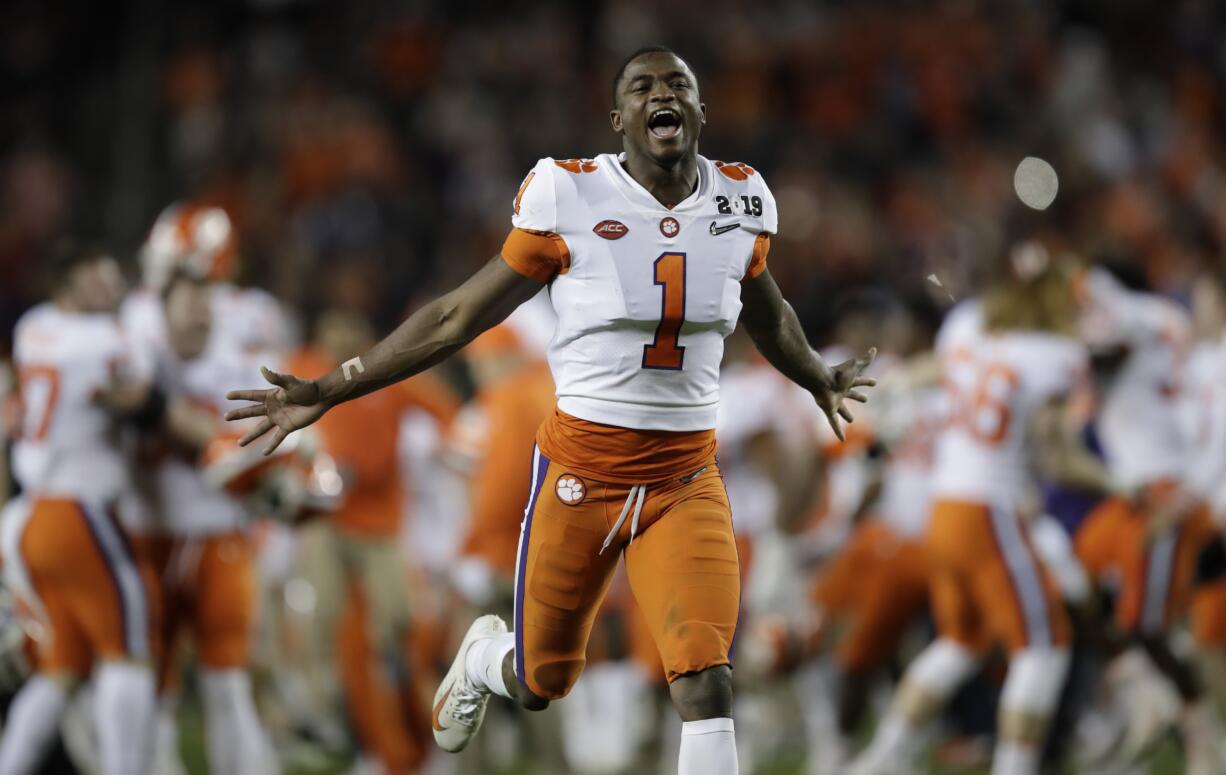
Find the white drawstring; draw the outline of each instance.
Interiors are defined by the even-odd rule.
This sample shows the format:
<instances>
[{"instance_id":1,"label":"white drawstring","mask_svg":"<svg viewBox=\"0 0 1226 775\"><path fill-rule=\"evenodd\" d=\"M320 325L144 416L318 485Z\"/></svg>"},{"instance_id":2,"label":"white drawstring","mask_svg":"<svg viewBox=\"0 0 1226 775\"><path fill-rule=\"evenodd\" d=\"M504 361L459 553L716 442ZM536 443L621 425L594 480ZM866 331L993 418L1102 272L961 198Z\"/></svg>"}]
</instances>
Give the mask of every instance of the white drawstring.
<instances>
[{"instance_id":1,"label":"white drawstring","mask_svg":"<svg viewBox=\"0 0 1226 775\"><path fill-rule=\"evenodd\" d=\"M631 487L619 517L604 541L598 554L602 554L612 543L625 522L633 503L633 514L631 519L630 536L628 544L633 542L638 526L647 488L646 485L635 485Z\"/></svg>"}]
</instances>

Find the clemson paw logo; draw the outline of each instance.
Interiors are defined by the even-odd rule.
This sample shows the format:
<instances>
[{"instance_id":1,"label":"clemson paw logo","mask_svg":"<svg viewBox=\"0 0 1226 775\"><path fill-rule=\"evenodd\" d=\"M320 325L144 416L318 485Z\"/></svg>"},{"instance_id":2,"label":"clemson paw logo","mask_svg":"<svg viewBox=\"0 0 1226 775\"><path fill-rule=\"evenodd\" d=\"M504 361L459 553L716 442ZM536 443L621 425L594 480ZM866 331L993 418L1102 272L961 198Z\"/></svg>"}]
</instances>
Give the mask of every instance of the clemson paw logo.
<instances>
[{"instance_id":1,"label":"clemson paw logo","mask_svg":"<svg viewBox=\"0 0 1226 775\"><path fill-rule=\"evenodd\" d=\"M583 481L575 475L569 474L563 474L556 482L556 493L559 500L567 505L574 506L580 504L586 498L586 487Z\"/></svg>"}]
</instances>

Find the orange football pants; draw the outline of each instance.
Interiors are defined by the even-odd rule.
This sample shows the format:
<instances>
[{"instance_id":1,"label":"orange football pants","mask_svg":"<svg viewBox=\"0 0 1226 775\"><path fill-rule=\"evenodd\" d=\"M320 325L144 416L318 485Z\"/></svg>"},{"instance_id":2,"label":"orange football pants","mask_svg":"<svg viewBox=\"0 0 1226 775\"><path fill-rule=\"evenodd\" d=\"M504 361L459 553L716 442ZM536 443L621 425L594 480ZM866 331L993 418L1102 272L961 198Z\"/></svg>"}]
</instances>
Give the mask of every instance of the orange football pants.
<instances>
[{"instance_id":1,"label":"orange football pants","mask_svg":"<svg viewBox=\"0 0 1226 775\"><path fill-rule=\"evenodd\" d=\"M152 634L158 617L153 570L135 554L127 535L111 512L65 499L36 498L31 514L20 539L20 554L41 607L46 630L37 640L38 669L49 672L68 671L87 676L96 660L152 660L154 653Z\"/></svg>"},{"instance_id":2,"label":"orange football pants","mask_svg":"<svg viewBox=\"0 0 1226 775\"><path fill-rule=\"evenodd\" d=\"M930 574L927 550L922 540L902 538L882 520L870 519L858 525L846 545L819 575L813 588L813 598L827 614L848 620L850 626L840 639L835 658L841 669L850 672L865 672L880 667L896 652L907 629L923 611L928 601Z\"/></svg>"},{"instance_id":3,"label":"orange football pants","mask_svg":"<svg viewBox=\"0 0 1226 775\"><path fill-rule=\"evenodd\" d=\"M739 610L739 562L727 496L713 456L700 470L646 486L636 532L631 540L632 518L628 515L606 550L601 547L624 510L633 508L631 486L599 482L572 474L537 450L534 454L532 487L521 531L517 563L515 612L516 670L521 682L536 695L556 700L568 694L586 664L586 650L595 617L612 580L619 556L624 554L628 580L662 660L668 680L730 662Z\"/></svg>"},{"instance_id":4,"label":"orange football pants","mask_svg":"<svg viewBox=\"0 0 1226 775\"><path fill-rule=\"evenodd\" d=\"M1015 513L981 503L939 499L934 505L927 541L933 574L929 592L939 633L980 652L999 642L1011 653L1029 646L1062 645L1070 640L1070 625L1055 582L1034 551L1021 520Z\"/></svg>"},{"instance_id":5,"label":"orange football pants","mask_svg":"<svg viewBox=\"0 0 1226 775\"><path fill-rule=\"evenodd\" d=\"M1097 582L1114 573L1120 586L1115 615L1117 625L1125 631L1152 634L1164 631L1177 619L1187 613L1192 602L1196 563L1200 552L1214 532L1207 510L1201 509L1175 526L1151 536L1148 515L1126 499L1112 498L1103 501L1086 517L1075 536L1075 548L1087 570ZM1208 635L1209 624L1202 622L1202 627Z\"/></svg>"},{"instance_id":6,"label":"orange football pants","mask_svg":"<svg viewBox=\"0 0 1226 775\"><path fill-rule=\"evenodd\" d=\"M190 637L201 666L210 669L244 669L249 665L258 590L252 540L240 531L212 536L191 538L153 537L140 542L158 576L165 612L159 635L159 649L164 656L159 673L159 687L164 690L177 687L179 653L185 636Z\"/></svg>"}]
</instances>

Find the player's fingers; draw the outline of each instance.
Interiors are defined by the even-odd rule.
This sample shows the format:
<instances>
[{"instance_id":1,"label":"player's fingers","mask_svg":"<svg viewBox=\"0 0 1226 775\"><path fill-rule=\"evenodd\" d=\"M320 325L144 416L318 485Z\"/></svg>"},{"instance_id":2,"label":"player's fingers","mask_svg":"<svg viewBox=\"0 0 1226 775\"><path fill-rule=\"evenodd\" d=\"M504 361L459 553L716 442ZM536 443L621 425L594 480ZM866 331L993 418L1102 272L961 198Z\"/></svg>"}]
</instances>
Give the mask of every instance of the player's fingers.
<instances>
[{"instance_id":1,"label":"player's fingers","mask_svg":"<svg viewBox=\"0 0 1226 775\"><path fill-rule=\"evenodd\" d=\"M250 389L245 390L237 390L229 391L226 395L226 399L234 401L248 401L262 403L271 391L266 389L260 389L256 390Z\"/></svg>"},{"instance_id":2,"label":"player's fingers","mask_svg":"<svg viewBox=\"0 0 1226 775\"><path fill-rule=\"evenodd\" d=\"M872 346L867 353L856 361L859 371L862 371L872 364L877 354L877 348Z\"/></svg>"},{"instance_id":3,"label":"player's fingers","mask_svg":"<svg viewBox=\"0 0 1226 775\"><path fill-rule=\"evenodd\" d=\"M266 456L271 454L285 439L290 433L279 426L277 426L274 430L272 435L268 443L265 447L263 453Z\"/></svg>"},{"instance_id":4,"label":"player's fingers","mask_svg":"<svg viewBox=\"0 0 1226 775\"><path fill-rule=\"evenodd\" d=\"M854 417L848 408L840 403L838 409L838 413L846 422L850 423L854 422Z\"/></svg>"},{"instance_id":5,"label":"player's fingers","mask_svg":"<svg viewBox=\"0 0 1226 775\"><path fill-rule=\"evenodd\" d=\"M829 410L824 410L827 419L835 435L840 442L845 441L845 439L843 431L837 415L833 412Z\"/></svg>"},{"instance_id":6,"label":"player's fingers","mask_svg":"<svg viewBox=\"0 0 1226 775\"><path fill-rule=\"evenodd\" d=\"M846 394L847 399L862 403L866 403L868 399L864 393L854 390L849 390Z\"/></svg>"},{"instance_id":7,"label":"player's fingers","mask_svg":"<svg viewBox=\"0 0 1226 775\"><path fill-rule=\"evenodd\" d=\"M877 383L877 379L866 377L857 377L852 383L851 387L874 387Z\"/></svg>"},{"instance_id":8,"label":"player's fingers","mask_svg":"<svg viewBox=\"0 0 1226 775\"><path fill-rule=\"evenodd\" d=\"M265 379L271 383L280 387L285 388L289 387L293 379L290 375L286 375L275 372L261 365L261 372Z\"/></svg>"},{"instance_id":9,"label":"player's fingers","mask_svg":"<svg viewBox=\"0 0 1226 775\"><path fill-rule=\"evenodd\" d=\"M241 407L228 411L224 416L225 420L230 421L245 419L260 416L266 416L267 412L266 406L261 403Z\"/></svg>"},{"instance_id":10,"label":"player's fingers","mask_svg":"<svg viewBox=\"0 0 1226 775\"><path fill-rule=\"evenodd\" d=\"M259 424L240 439L239 446L246 446L272 428L274 424L269 418L265 417Z\"/></svg>"}]
</instances>

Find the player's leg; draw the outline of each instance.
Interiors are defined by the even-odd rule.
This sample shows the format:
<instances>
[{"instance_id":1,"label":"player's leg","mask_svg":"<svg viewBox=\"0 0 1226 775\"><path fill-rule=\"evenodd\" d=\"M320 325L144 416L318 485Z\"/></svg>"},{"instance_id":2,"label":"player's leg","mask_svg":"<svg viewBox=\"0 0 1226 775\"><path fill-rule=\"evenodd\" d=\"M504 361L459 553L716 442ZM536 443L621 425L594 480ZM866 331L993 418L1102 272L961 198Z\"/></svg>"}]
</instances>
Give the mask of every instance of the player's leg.
<instances>
[{"instance_id":1,"label":"player's leg","mask_svg":"<svg viewBox=\"0 0 1226 775\"><path fill-rule=\"evenodd\" d=\"M271 768L271 753L256 708L248 669L253 632L256 583L253 550L246 536L234 533L197 541L198 557L194 575L193 629L199 653L201 694L204 707L208 756L212 772L267 773Z\"/></svg>"},{"instance_id":2,"label":"player's leg","mask_svg":"<svg viewBox=\"0 0 1226 775\"><path fill-rule=\"evenodd\" d=\"M678 775L736 775L737 762L732 710L731 653L740 606L739 562L728 502L718 470L714 466L690 482L655 495L660 516L627 547L625 554L630 583L659 649L670 684L671 699L683 723Z\"/></svg>"},{"instance_id":3,"label":"player's leg","mask_svg":"<svg viewBox=\"0 0 1226 775\"><path fill-rule=\"evenodd\" d=\"M77 627L53 577L49 578L40 566L37 573L27 571L22 574L31 584L32 599L25 603L41 613L30 625L43 630L43 637L37 642L36 670L22 686L9 708L0 740L0 775L22 775L39 771L57 736L60 722L72 694L82 677L88 675L91 660L84 634ZM35 529L54 529L52 518L35 524ZM23 551L18 551L15 561L28 564ZM6 563L13 563L15 558L6 557ZM34 558L37 565L44 558Z\"/></svg>"},{"instance_id":4,"label":"player's leg","mask_svg":"<svg viewBox=\"0 0 1226 775\"><path fill-rule=\"evenodd\" d=\"M987 644L987 624L973 594L975 558L980 555L989 539L984 509L975 505L953 502L938 502L934 508L926 543L930 565L929 597L939 636L908 667L896 690L889 709L879 724L870 744L854 761L850 771L859 775L910 771L924 741L926 731L954 694L979 668L982 653Z\"/></svg>"},{"instance_id":5,"label":"player's leg","mask_svg":"<svg viewBox=\"0 0 1226 775\"><path fill-rule=\"evenodd\" d=\"M993 545L978 573L975 588L995 639L1008 647L1011 660L998 711L997 741L992 772L996 775L1033 775L1039 772L1043 747L1064 686L1070 660L1071 626L1055 579L1039 559L1019 518L1005 509L994 509L991 513Z\"/></svg>"},{"instance_id":6,"label":"player's leg","mask_svg":"<svg viewBox=\"0 0 1226 775\"><path fill-rule=\"evenodd\" d=\"M157 621L152 570L138 561L126 536L114 516L102 510L83 506L77 508L76 519L65 519L59 529L80 534L79 544L91 546L72 556L71 569L64 575L73 616L85 633L98 662L94 675L94 710L99 742L100 768L104 775L126 775L146 772L151 758L156 710L153 639Z\"/></svg>"},{"instance_id":7,"label":"player's leg","mask_svg":"<svg viewBox=\"0 0 1226 775\"><path fill-rule=\"evenodd\" d=\"M598 609L612 579L619 553L614 548L601 552L602 542L610 527L608 499L625 498L629 488L586 482L577 501L569 487L566 502L558 493L558 479L568 473L537 450L534 455L532 485L521 532L517 563L514 631L508 632L500 617L489 615L477 618L464 637L455 661L435 694L433 726L437 743L447 751L460 751L481 724L487 699L492 693L511 699L529 710L543 710L551 700L565 697L583 669L588 638Z\"/></svg>"},{"instance_id":8,"label":"player's leg","mask_svg":"<svg viewBox=\"0 0 1226 775\"><path fill-rule=\"evenodd\" d=\"M835 655L838 740L836 746L845 760L866 713L872 687L887 662L898 650L903 636L921 614L928 600L929 575L925 550L918 543L901 541L887 531L877 535L879 551L874 562L863 566L862 593L848 631L843 637ZM843 760L831 755L828 770L837 771L844 767Z\"/></svg>"}]
</instances>

